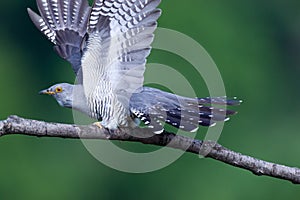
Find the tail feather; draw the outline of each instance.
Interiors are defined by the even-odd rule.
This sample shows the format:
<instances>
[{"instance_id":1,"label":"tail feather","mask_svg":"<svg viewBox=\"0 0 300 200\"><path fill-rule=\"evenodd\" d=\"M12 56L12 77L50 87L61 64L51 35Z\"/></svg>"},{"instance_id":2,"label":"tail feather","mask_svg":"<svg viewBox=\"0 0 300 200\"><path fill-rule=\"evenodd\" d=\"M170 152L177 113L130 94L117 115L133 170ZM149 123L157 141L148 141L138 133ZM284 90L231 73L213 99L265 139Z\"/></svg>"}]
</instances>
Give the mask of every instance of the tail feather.
<instances>
[{"instance_id":1,"label":"tail feather","mask_svg":"<svg viewBox=\"0 0 300 200\"><path fill-rule=\"evenodd\" d=\"M195 98L199 101L193 101L193 98L192 101L187 100L187 102L194 104L206 104L223 105L232 106L236 106L240 105L242 101L235 98L231 99L229 99L226 97L208 97L204 98Z\"/></svg>"},{"instance_id":2,"label":"tail feather","mask_svg":"<svg viewBox=\"0 0 300 200\"><path fill-rule=\"evenodd\" d=\"M180 118L182 120L192 121L196 123L199 121L206 119L208 119L214 122L220 121L224 121L228 119L230 115L226 115L226 111L222 113L218 113L209 111L202 111L192 110L188 110L186 111L171 111L166 113L168 114L166 115Z\"/></svg>"},{"instance_id":3,"label":"tail feather","mask_svg":"<svg viewBox=\"0 0 300 200\"><path fill-rule=\"evenodd\" d=\"M224 109L224 108L213 107L214 104L221 105L238 105L242 102L236 99L231 99L227 100L225 97L209 98L188 98L179 96L159 90L152 88L144 87L142 92L133 95L130 103L131 108L139 111L139 113L143 113L143 119L138 115L134 115L138 118L147 121L146 125L151 123L151 128L158 124L160 129L163 128L160 124L165 123L188 132L193 132L197 131L199 126L211 126L215 125L219 121L227 121L231 115L238 113L236 111Z\"/></svg>"}]
</instances>

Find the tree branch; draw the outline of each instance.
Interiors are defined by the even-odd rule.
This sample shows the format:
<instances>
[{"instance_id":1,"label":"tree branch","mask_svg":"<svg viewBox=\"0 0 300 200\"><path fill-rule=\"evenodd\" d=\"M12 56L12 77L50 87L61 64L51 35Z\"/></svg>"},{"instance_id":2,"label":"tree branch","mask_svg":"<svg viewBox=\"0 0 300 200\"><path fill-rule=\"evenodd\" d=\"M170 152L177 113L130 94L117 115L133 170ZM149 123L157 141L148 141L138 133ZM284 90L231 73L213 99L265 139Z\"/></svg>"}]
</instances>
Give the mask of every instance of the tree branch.
<instances>
[{"instance_id":1,"label":"tree branch","mask_svg":"<svg viewBox=\"0 0 300 200\"><path fill-rule=\"evenodd\" d=\"M298 168L290 167L261 160L232 151L214 142L208 141L202 141L174 134L175 133L165 132L159 135L153 135L150 130L139 128L133 129L125 128L115 131L110 131L103 128L101 129L93 125L87 126L72 125L56 123L49 123L42 121L21 118L17 116L9 116L6 120L0 121L0 137L2 136L16 134L41 137L50 137L92 139L113 140L117 140L135 142L140 142L145 144L149 144L161 146L166 146L178 149L212 158L236 167L245 169L257 175L264 175L290 181L296 184L300 184L300 169Z\"/></svg>"}]
</instances>

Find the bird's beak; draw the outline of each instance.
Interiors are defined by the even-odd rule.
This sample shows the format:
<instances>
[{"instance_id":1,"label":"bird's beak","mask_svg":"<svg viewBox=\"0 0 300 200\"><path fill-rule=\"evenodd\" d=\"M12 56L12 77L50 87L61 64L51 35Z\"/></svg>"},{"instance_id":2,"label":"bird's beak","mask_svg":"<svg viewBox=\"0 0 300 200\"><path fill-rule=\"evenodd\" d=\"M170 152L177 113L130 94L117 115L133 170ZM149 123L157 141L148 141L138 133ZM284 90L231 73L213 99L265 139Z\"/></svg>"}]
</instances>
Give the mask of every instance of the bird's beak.
<instances>
[{"instance_id":1,"label":"bird's beak","mask_svg":"<svg viewBox=\"0 0 300 200\"><path fill-rule=\"evenodd\" d=\"M54 95L56 93L51 91L50 91L47 89L40 91L39 94Z\"/></svg>"}]
</instances>

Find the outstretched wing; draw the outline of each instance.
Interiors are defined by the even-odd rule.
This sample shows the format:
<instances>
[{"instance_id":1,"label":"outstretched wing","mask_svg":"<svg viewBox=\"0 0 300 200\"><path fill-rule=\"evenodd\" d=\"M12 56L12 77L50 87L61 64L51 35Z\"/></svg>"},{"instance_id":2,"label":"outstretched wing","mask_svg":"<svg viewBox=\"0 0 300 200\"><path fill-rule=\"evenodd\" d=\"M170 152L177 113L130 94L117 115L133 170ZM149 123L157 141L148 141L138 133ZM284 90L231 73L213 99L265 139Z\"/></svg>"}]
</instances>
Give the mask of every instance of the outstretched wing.
<instances>
[{"instance_id":1,"label":"outstretched wing","mask_svg":"<svg viewBox=\"0 0 300 200\"><path fill-rule=\"evenodd\" d=\"M83 41L87 31L87 25L89 17L90 12L90 8L87 0L37 0L37 4L41 17L30 9L28 9L28 13L31 19L35 25L51 42L55 44L54 48L57 53L63 58L69 61L72 65L75 74L78 74L79 69L81 68L82 46Z\"/></svg>"},{"instance_id":2,"label":"outstretched wing","mask_svg":"<svg viewBox=\"0 0 300 200\"><path fill-rule=\"evenodd\" d=\"M82 60L83 82L86 96L89 97L95 95L94 91L98 91L103 97L111 93L117 96L118 101L127 107L129 99L132 93L141 88L143 84L146 59L150 52L150 46L154 37L153 33L157 26L157 20L161 14L161 10L157 8L161 0L96 0L92 8L88 26L89 37L87 41L87 49L84 54Z\"/></svg>"}]
</instances>

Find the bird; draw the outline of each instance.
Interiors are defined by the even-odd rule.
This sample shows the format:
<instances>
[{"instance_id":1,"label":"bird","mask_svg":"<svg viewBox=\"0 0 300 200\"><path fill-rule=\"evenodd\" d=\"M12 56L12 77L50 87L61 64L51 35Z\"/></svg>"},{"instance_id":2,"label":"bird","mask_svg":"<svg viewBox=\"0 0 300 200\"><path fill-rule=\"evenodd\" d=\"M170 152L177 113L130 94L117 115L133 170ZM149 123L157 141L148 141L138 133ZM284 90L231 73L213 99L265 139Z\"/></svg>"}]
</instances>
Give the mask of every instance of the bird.
<instances>
[{"instance_id":1,"label":"bird","mask_svg":"<svg viewBox=\"0 0 300 200\"><path fill-rule=\"evenodd\" d=\"M70 63L77 78L76 84L58 83L39 93L52 96L60 106L80 111L100 122L100 127L112 130L124 127L132 127L143 126L150 129L156 134L163 133L166 124L188 132L196 132L200 126L211 127L219 121L227 121L231 115L236 115L236 111L224 109L214 105L237 106L242 102L236 98L228 99L224 97L212 97L200 98L184 97L155 88L143 86L146 61L151 49L151 44L154 38L154 32L157 27L157 20L161 15L161 11L158 7L162 0L95 0L91 7L87 0L36 0L39 14L28 8L28 14L34 24L54 45L54 49L58 55Z\"/></svg>"}]
</instances>

